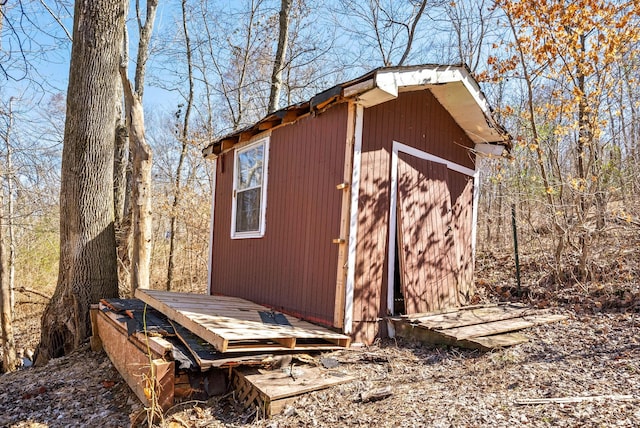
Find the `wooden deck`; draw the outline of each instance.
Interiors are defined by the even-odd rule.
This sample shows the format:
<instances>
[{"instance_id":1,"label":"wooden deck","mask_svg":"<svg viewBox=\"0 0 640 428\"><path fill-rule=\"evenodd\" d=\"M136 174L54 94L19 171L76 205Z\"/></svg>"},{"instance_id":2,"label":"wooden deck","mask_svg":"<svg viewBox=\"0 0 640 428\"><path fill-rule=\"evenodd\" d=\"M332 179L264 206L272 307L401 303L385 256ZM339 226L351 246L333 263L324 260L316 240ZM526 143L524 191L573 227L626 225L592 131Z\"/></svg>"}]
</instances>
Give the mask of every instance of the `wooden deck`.
<instances>
[{"instance_id":1,"label":"wooden deck","mask_svg":"<svg viewBox=\"0 0 640 428\"><path fill-rule=\"evenodd\" d=\"M327 350L348 347L351 339L345 335L333 332L327 329L272 310L268 308L240 298L186 293L180 293L138 289L136 293L136 297L214 346L218 352L269 352L289 350Z\"/></svg>"},{"instance_id":2,"label":"wooden deck","mask_svg":"<svg viewBox=\"0 0 640 428\"><path fill-rule=\"evenodd\" d=\"M540 310L530 309L519 305L509 304L498 304L455 309L448 312L417 314L394 318L390 319L398 336L433 344L442 344L474 349L486 350L514 345L528 341L527 337L517 331L537 325L554 322L566 319L564 315L547 314Z\"/></svg>"}]
</instances>

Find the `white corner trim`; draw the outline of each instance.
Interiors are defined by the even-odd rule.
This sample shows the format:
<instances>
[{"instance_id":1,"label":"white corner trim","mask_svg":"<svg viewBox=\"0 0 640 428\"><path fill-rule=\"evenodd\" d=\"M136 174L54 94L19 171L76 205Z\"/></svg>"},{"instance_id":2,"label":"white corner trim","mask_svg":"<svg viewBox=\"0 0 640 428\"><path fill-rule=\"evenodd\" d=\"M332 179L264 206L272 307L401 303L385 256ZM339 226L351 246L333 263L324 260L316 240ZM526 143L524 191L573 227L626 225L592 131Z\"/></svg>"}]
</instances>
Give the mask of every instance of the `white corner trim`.
<instances>
[{"instance_id":1,"label":"white corner trim","mask_svg":"<svg viewBox=\"0 0 640 428\"><path fill-rule=\"evenodd\" d=\"M474 178L474 195L472 211L473 222L472 231L472 245L475 250L475 230L477 218L477 198L479 194L477 189L476 182L479 172L431 154L393 140L391 159L391 174L390 183L391 187L390 191L388 237L388 267L387 290L387 311L394 316L394 294L395 266L395 257L397 233L397 193L398 171L398 161L399 151L421 159L443 164L449 169Z\"/></svg>"},{"instance_id":2,"label":"white corner trim","mask_svg":"<svg viewBox=\"0 0 640 428\"><path fill-rule=\"evenodd\" d=\"M387 311L390 315L394 315L394 293L395 271L395 266L397 225L397 191L398 169L398 143L394 141L392 147L390 189L389 221L388 230L388 268L387 291Z\"/></svg>"},{"instance_id":3,"label":"white corner trim","mask_svg":"<svg viewBox=\"0 0 640 428\"><path fill-rule=\"evenodd\" d=\"M207 295L211 295L211 288L213 260L213 250L214 228L215 204L216 191L217 181L217 164L218 160L216 157L213 163L212 197L210 219L209 249L208 260L207 292Z\"/></svg>"},{"instance_id":4,"label":"white corner trim","mask_svg":"<svg viewBox=\"0 0 640 428\"><path fill-rule=\"evenodd\" d=\"M347 265L347 277L345 291L344 325L343 330L345 334L351 334L353 329L354 307L355 274L357 245L359 189L360 185L361 162L363 130L363 119L364 107L359 104L356 107L356 118L354 136L354 148L352 168L350 218L348 248Z\"/></svg>"}]
</instances>

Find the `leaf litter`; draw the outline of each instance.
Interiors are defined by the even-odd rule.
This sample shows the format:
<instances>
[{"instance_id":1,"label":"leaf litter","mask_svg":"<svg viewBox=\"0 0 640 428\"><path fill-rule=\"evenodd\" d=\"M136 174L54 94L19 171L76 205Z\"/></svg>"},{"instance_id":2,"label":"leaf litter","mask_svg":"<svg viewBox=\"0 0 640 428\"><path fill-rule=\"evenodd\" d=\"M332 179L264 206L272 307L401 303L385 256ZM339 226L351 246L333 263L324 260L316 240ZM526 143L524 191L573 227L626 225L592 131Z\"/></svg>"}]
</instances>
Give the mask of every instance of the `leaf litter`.
<instances>
[{"instance_id":1,"label":"leaf litter","mask_svg":"<svg viewBox=\"0 0 640 428\"><path fill-rule=\"evenodd\" d=\"M553 287L542 276L529 284L526 296L517 297L510 282L503 277L505 261L499 257L483 257L478 270L478 303L511 300L546 309L569 316L567 320L526 329L527 343L486 353L449 347L438 347L387 338L371 346L316 355L317 364L331 364L331 370L354 376L354 381L304 395L271 419L264 419L256 409L245 409L235 399L232 391L204 402L192 401L176 404L154 426L171 427L260 427L264 428L305 427L510 427L517 426L640 427L640 302L637 283L613 281L602 285ZM45 366L26 369L0 376L0 427L130 427L134 418L139 425L144 408L104 354L91 351L87 344L67 356L52 360ZM33 349L39 335L38 313L16 314L16 340L21 347ZM521 404L529 401L542 399L543 404ZM590 399L567 403L555 402L582 398Z\"/></svg>"}]
</instances>

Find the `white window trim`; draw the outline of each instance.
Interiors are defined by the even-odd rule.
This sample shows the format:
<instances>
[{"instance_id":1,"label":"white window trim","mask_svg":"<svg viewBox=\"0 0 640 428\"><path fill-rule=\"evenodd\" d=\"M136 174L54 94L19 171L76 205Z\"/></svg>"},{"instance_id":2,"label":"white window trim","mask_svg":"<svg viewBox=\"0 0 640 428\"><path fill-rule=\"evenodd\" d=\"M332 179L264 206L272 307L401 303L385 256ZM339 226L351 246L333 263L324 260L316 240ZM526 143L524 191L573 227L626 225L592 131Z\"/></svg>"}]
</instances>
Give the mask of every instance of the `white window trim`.
<instances>
[{"instance_id":1,"label":"white window trim","mask_svg":"<svg viewBox=\"0 0 640 428\"><path fill-rule=\"evenodd\" d=\"M243 147L234 151L233 179L232 202L231 229L231 239L239 239L260 238L264 236L266 229L266 216L267 194L268 174L269 152L269 146L270 138L266 137L250 143ZM236 223L237 197L237 178L238 158L239 154L252 149L260 145L264 145L263 172L263 179L261 193L261 199L259 228L257 231L239 232L235 231Z\"/></svg>"}]
</instances>

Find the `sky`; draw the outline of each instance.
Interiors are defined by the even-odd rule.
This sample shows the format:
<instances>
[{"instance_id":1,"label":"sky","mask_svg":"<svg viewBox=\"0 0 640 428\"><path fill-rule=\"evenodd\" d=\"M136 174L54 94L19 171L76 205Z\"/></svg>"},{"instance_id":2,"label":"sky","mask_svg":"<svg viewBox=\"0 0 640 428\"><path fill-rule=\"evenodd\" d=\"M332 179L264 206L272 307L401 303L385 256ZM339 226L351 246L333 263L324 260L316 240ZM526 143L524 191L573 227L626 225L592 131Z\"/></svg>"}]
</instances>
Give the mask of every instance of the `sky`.
<instances>
[{"instance_id":1,"label":"sky","mask_svg":"<svg viewBox=\"0 0 640 428\"><path fill-rule=\"evenodd\" d=\"M58 93L66 93L70 64L71 42L68 36L72 34L73 26L72 16L73 5L58 2L41 0L49 10L43 7L39 1L22 0L8 3L3 12L7 14L2 30L2 50L0 50L0 59L5 72L0 71L0 99L17 98L24 100L31 99L35 102L31 107L40 104L49 96ZM166 27L173 24L173 16L176 11L171 2L160 1L154 31L166 31ZM164 106L173 102L171 98L177 98L170 93L157 87L147 86L145 94L147 104ZM137 47L137 27L135 21L128 19L130 43L133 48ZM134 3L132 1L130 16L135 14ZM131 52L132 57L135 58L135 52Z\"/></svg>"}]
</instances>

